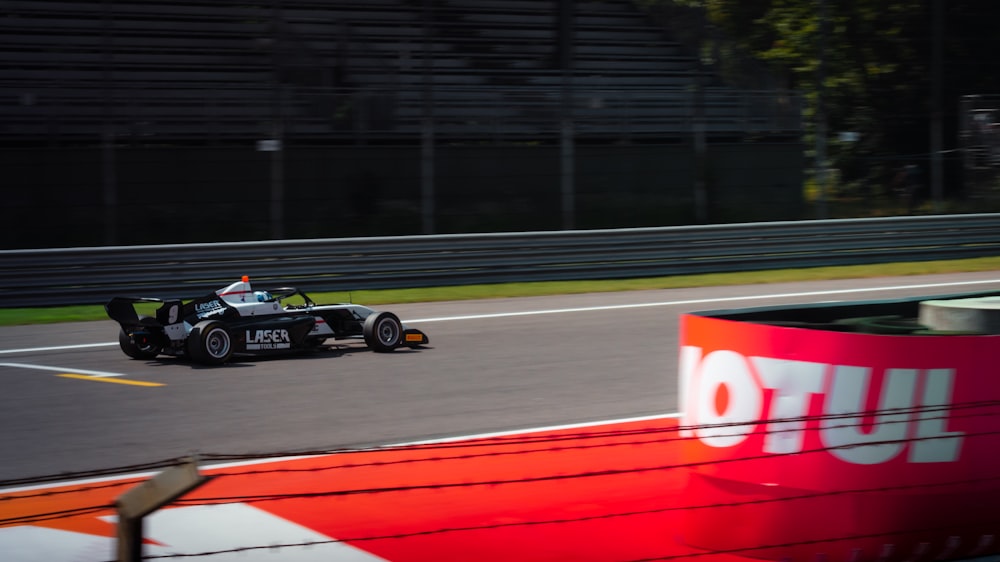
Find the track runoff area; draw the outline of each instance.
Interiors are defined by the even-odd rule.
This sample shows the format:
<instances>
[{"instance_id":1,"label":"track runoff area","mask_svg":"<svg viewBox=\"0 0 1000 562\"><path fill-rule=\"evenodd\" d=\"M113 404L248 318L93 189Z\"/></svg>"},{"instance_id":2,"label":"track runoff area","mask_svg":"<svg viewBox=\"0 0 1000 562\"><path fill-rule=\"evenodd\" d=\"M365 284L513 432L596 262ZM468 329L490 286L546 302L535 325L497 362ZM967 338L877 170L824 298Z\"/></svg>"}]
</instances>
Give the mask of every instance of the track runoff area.
<instances>
[{"instance_id":1,"label":"track runoff area","mask_svg":"<svg viewBox=\"0 0 1000 562\"><path fill-rule=\"evenodd\" d=\"M793 527L796 523L772 509L783 502L824 497L814 489L784 489L776 496L755 491L734 495L711 480L719 476L730 486L746 485L739 464L718 454L727 447L753 441L745 424L726 423L727 415L749 403L735 393L722 397L715 387L715 407L663 415L404 444L324 455L270 459L202 467L205 483L145 518L143 556L156 559L251 560L437 561L441 560L604 561L699 559L725 562L748 561L747 554L771 559L767 547L805 546L812 553L821 545L822 560L950 559L937 543L902 552L886 545L901 544L888 532L873 537L863 529L832 525L835 536L814 527L797 529L800 540L788 542L788 532L770 536L784 543L740 543L741 528L758 530L772 516ZM155 476L151 473L0 490L0 553L5 560L48 562L115 559L117 499ZM711 387L711 377L737 392L744 382L723 364L740 351L713 349L697 339L712 330L697 319L679 358L682 392ZM883 442L866 442L882 452L832 454L829 446L821 463L847 459L848 471L875 464L886 478L901 473L893 463L920 461L917 444L885 453ZM956 376L937 369L919 369L925 402L946 391L954 397L965 391ZM768 441L769 431L763 431L755 453L738 459L746 469L772 447L769 462L783 453L801 456L814 444L803 441ZM907 424L926 437L971 441L971 430L959 431L937 418L922 417ZM994 551L996 545L984 534L977 545L951 543L952 554ZM780 387L781 369L772 359L760 368L771 388ZM849 548L860 540L883 545L879 553ZM838 376L838 369L814 369L814 380ZM698 479L703 494L690 494L693 479ZM796 437L794 420L780 429ZM624 307L701 304L672 302ZM568 311L546 310L517 314L555 314ZM816 297L855 291L817 291ZM945 453L922 447L925 457ZM695 424L713 421L708 433ZM754 339L731 332L732 341ZM819 357L804 363L832 365ZM800 477L803 487L816 484Z\"/></svg>"}]
</instances>

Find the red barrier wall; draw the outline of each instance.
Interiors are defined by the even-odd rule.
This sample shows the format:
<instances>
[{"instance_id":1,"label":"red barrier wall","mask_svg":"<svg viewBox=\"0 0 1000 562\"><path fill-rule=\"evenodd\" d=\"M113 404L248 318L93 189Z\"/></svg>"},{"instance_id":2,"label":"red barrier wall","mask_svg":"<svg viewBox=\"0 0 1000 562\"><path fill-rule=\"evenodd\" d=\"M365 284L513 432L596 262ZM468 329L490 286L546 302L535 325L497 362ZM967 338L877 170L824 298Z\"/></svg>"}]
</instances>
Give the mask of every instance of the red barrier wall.
<instances>
[{"instance_id":1,"label":"red barrier wall","mask_svg":"<svg viewBox=\"0 0 1000 562\"><path fill-rule=\"evenodd\" d=\"M685 493L688 503L709 507L687 511L683 520L683 541L703 549L775 560L916 560L951 559L997 553L1000 489L1000 377L996 366L1000 336L885 335L782 326L700 315L683 315L681 322L680 387L684 462L690 464Z\"/></svg>"},{"instance_id":2,"label":"red barrier wall","mask_svg":"<svg viewBox=\"0 0 1000 562\"><path fill-rule=\"evenodd\" d=\"M488 562L620 562L628 560L694 560L712 562L745 562L744 557L723 555L706 557L676 540L686 507L679 497L685 474L677 465L680 447L675 416L653 419L443 443L351 452L230 467L205 467L208 483L146 518L144 556L167 560L225 560L419 562L465 561ZM115 542L114 499L146 478L131 477L93 482L77 482L16 491L0 491L0 561L56 562L113 560Z\"/></svg>"}]
</instances>

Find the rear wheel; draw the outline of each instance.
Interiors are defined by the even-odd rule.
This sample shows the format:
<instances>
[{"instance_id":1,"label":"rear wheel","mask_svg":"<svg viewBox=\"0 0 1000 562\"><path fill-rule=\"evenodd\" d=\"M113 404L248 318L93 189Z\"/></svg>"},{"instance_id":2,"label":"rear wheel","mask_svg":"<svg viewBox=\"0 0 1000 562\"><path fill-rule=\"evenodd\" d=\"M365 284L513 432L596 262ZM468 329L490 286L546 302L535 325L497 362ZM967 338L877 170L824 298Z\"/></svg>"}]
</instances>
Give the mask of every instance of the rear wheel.
<instances>
[{"instance_id":1,"label":"rear wheel","mask_svg":"<svg viewBox=\"0 0 1000 562\"><path fill-rule=\"evenodd\" d=\"M155 358L162 350L162 346L156 343L154 336L144 329L135 330L131 335L123 329L120 329L119 336L119 343L122 350L126 355L134 359L146 360ZM139 318L140 323L149 317L141 316Z\"/></svg>"},{"instance_id":2,"label":"rear wheel","mask_svg":"<svg viewBox=\"0 0 1000 562\"><path fill-rule=\"evenodd\" d=\"M210 365L216 365L226 362L231 356L233 351L231 338L228 332L220 322L214 321L201 321L194 327L188 337L188 351L191 359L197 362Z\"/></svg>"},{"instance_id":3,"label":"rear wheel","mask_svg":"<svg viewBox=\"0 0 1000 562\"><path fill-rule=\"evenodd\" d=\"M392 351L401 344L403 332L401 323L397 316L389 312L380 312L368 316L364 322L363 333L366 344L373 350L377 352L388 352Z\"/></svg>"}]
</instances>

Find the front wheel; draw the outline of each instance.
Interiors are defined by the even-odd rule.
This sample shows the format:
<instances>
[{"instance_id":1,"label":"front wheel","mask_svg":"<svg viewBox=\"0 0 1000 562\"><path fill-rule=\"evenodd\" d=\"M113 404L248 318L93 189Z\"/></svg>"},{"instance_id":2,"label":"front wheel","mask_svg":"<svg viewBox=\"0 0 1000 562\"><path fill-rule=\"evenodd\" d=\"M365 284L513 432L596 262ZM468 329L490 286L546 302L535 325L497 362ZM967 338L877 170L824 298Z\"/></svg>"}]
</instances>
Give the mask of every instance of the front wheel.
<instances>
[{"instance_id":1,"label":"front wheel","mask_svg":"<svg viewBox=\"0 0 1000 562\"><path fill-rule=\"evenodd\" d=\"M389 312L382 312L369 315L364 322L363 333L366 344L373 350L377 352L391 352L401 344L403 332L402 325L397 316Z\"/></svg>"},{"instance_id":2,"label":"front wheel","mask_svg":"<svg viewBox=\"0 0 1000 562\"><path fill-rule=\"evenodd\" d=\"M191 359L197 362L210 365L224 364L231 356L233 351L231 338L228 332L220 322L207 320L198 323L192 330L188 337L188 351Z\"/></svg>"}]
</instances>

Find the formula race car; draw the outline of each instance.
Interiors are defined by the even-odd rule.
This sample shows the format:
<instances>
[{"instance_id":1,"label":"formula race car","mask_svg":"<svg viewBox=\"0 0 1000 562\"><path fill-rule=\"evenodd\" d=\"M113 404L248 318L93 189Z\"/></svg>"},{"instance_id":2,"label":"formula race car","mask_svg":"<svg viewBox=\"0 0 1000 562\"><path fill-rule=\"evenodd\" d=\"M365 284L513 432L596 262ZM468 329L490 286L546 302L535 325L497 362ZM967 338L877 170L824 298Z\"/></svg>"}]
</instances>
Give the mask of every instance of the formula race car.
<instances>
[{"instance_id":1,"label":"formula race car","mask_svg":"<svg viewBox=\"0 0 1000 562\"><path fill-rule=\"evenodd\" d=\"M243 276L242 280L205 296L185 303L181 300L138 297L114 297L104 306L109 316L120 324L119 343L125 354L135 359L151 359L161 354L187 357L198 363L213 365L224 363L234 355L268 355L319 347L328 339L362 339L375 352L389 352L401 346L415 348L426 344L430 341L423 332L403 325L392 312L379 312L358 304L316 304L304 293L294 288L284 288L253 291L248 276ZM138 303L160 303L152 317L139 314L135 308ZM297 304L281 304L284 299L290 299Z\"/></svg>"}]
</instances>

